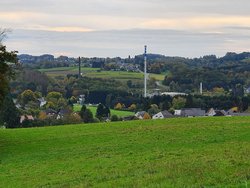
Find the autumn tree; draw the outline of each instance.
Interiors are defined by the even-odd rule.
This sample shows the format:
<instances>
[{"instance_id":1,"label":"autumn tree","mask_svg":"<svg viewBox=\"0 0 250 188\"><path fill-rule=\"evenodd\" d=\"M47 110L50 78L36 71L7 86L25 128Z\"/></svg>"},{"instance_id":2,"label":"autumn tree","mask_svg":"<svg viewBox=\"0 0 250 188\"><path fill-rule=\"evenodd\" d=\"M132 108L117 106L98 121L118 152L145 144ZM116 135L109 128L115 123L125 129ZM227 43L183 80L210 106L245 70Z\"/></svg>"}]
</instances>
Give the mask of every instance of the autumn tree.
<instances>
[{"instance_id":1,"label":"autumn tree","mask_svg":"<svg viewBox=\"0 0 250 188\"><path fill-rule=\"evenodd\" d=\"M117 103L114 108L116 110L121 110L123 106L122 105L121 103Z\"/></svg>"}]
</instances>

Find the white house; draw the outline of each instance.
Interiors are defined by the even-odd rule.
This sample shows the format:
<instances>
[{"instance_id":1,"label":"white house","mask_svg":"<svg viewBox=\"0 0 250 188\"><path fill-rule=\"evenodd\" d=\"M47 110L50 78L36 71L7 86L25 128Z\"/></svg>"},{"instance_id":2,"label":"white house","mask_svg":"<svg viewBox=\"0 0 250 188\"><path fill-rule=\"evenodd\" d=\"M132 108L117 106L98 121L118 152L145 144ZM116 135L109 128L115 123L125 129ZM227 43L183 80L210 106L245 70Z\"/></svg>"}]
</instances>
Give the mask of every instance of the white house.
<instances>
[{"instance_id":1,"label":"white house","mask_svg":"<svg viewBox=\"0 0 250 188\"><path fill-rule=\"evenodd\" d=\"M160 119L171 118L174 116L172 114L165 110L165 111L160 112L156 114L151 118L153 119Z\"/></svg>"}]
</instances>

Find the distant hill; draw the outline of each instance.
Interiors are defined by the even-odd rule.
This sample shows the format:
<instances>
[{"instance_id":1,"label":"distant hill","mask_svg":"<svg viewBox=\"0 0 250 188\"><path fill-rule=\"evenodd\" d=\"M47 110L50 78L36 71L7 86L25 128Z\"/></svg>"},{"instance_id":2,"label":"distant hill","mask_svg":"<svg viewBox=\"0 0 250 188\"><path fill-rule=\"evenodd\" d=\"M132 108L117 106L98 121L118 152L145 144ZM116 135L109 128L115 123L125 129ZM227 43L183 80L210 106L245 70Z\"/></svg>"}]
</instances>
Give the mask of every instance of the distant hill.
<instances>
[{"instance_id":1,"label":"distant hill","mask_svg":"<svg viewBox=\"0 0 250 188\"><path fill-rule=\"evenodd\" d=\"M70 58L66 56L60 56L56 58L52 55L50 54L46 54L38 56L35 56L27 54L20 54L22 55L18 55L18 58L20 62L25 64L26 63L33 64L37 63L50 62L60 62L73 63L77 60L74 58Z\"/></svg>"}]
</instances>

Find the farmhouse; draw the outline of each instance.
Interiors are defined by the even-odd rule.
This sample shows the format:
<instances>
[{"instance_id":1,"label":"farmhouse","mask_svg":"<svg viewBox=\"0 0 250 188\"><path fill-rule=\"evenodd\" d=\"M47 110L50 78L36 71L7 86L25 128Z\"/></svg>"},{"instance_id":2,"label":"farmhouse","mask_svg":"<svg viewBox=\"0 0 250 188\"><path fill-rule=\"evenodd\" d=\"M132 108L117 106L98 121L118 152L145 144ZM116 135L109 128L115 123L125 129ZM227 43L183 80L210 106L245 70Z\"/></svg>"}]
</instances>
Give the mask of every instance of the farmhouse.
<instances>
[{"instance_id":1,"label":"farmhouse","mask_svg":"<svg viewBox=\"0 0 250 188\"><path fill-rule=\"evenodd\" d=\"M160 112L156 114L151 118L153 119L161 119L170 118L174 117L172 114L165 110L165 111Z\"/></svg>"},{"instance_id":2,"label":"farmhouse","mask_svg":"<svg viewBox=\"0 0 250 188\"><path fill-rule=\"evenodd\" d=\"M143 120L141 119L145 119L145 117L151 116L145 111L139 111L141 112L137 112L135 115L135 117L138 117L136 118Z\"/></svg>"},{"instance_id":3,"label":"farmhouse","mask_svg":"<svg viewBox=\"0 0 250 188\"><path fill-rule=\"evenodd\" d=\"M23 121L28 120L33 121L34 119L35 118L31 115L22 115L20 118L20 123L23 123Z\"/></svg>"},{"instance_id":4,"label":"farmhouse","mask_svg":"<svg viewBox=\"0 0 250 188\"><path fill-rule=\"evenodd\" d=\"M210 108L206 114L206 116L211 116L209 117L214 116L225 116L230 114L227 114L227 112L223 110L214 110L212 107L211 110Z\"/></svg>"}]
</instances>

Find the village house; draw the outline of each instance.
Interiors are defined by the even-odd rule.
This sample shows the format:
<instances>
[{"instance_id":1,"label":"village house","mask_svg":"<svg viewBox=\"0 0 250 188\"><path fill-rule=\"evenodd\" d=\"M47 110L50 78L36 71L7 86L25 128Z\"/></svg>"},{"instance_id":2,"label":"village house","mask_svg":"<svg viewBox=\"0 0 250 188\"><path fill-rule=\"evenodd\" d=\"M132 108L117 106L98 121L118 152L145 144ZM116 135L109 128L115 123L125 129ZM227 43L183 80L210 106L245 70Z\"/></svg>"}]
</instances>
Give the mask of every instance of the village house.
<instances>
[{"instance_id":1,"label":"village house","mask_svg":"<svg viewBox=\"0 0 250 188\"><path fill-rule=\"evenodd\" d=\"M181 112L180 116L185 117L200 117L205 116L205 112L206 114L205 110L203 110L200 108L183 108L182 110L181 108Z\"/></svg>"},{"instance_id":2,"label":"village house","mask_svg":"<svg viewBox=\"0 0 250 188\"><path fill-rule=\"evenodd\" d=\"M34 121L34 117L31 115L22 115L20 118L20 123L23 123L25 120Z\"/></svg>"},{"instance_id":3,"label":"village house","mask_svg":"<svg viewBox=\"0 0 250 188\"><path fill-rule=\"evenodd\" d=\"M210 108L206 114L206 116L210 116L208 117L215 116L226 116L230 114L226 114L228 113L224 110L214 110L212 107L211 110Z\"/></svg>"},{"instance_id":4,"label":"village house","mask_svg":"<svg viewBox=\"0 0 250 188\"><path fill-rule=\"evenodd\" d=\"M149 115L146 111L139 111L141 112L137 112L135 115L135 117L138 117L136 118L143 120L141 119L145 119L146 116L150 116Z\"/></svg>"},{"instance_id":5,"label":"village house","mask_svg":"<svg viewBox=\"0 0 250 188\"><path fill-rule=\"evenodd\" d=\"M173 118L174 117L171 113L165 110L166 111L162 111L156 114L151 118L153 119L158 119Z\"/></svg>"}]
</instances>

